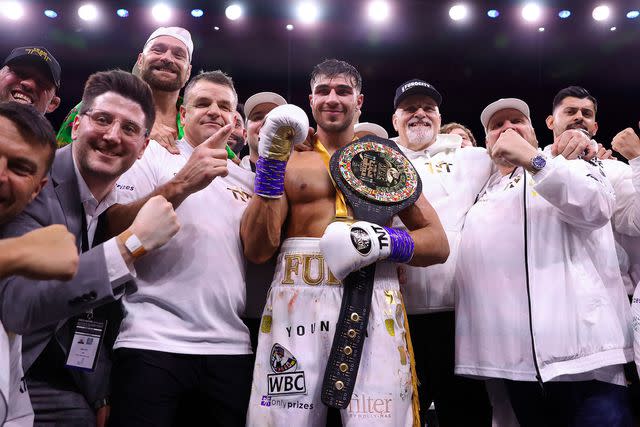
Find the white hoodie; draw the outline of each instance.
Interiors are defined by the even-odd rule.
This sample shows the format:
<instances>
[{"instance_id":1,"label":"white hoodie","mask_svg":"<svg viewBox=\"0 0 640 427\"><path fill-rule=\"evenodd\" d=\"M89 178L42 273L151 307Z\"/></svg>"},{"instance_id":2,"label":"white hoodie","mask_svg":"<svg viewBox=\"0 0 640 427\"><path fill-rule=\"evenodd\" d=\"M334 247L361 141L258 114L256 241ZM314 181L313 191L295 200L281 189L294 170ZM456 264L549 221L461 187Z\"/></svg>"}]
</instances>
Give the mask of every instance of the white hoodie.
<instances>
[{"instance_id":1,"label":"white hoodie","mask_svg":"<svg viewBox=\"0 0 640 427\"><path fill-rule=\"evenodd\" d=\"M461 150L462 139L459 135L449 134L439 134L435 143L421 151L414 151L397 144L413 164L421 178L423 194L434 208L443 226L448 238L451 253L445 263L426 267L405 266L407 282L401 286L408 314L421 314L442 311L450 311L454 309L454 291L452 283L457 257L461 231L467 212L474 202L475 198L491 174L493 164L483 148L469 147ZM393 225L401 228L402 223L396 218Z\"/></svg>"},{"instance_id":2,"label":"white hoodie","mask_svg":"<svg viewBox=\"0 0 640 427\"><path fill-rule=\"evenodd\" d=\"M624 382L620 365L631 359L631 317L618 266L610 222L614 209L614 195L610 185L597 168L581 160L568 161L560 156L548 161L546 167L534 176L517 169L512 176L494 175L476 204L468 213L463 234L456 277L456 374L503 378L522 381L536 381L536 371L533 358L535 345L535 358L542 381L595 379L619 384ZM524 238L525 212L527 231ZM522 204L526 193L526 210Z\"/></svg>"}]
</instances>

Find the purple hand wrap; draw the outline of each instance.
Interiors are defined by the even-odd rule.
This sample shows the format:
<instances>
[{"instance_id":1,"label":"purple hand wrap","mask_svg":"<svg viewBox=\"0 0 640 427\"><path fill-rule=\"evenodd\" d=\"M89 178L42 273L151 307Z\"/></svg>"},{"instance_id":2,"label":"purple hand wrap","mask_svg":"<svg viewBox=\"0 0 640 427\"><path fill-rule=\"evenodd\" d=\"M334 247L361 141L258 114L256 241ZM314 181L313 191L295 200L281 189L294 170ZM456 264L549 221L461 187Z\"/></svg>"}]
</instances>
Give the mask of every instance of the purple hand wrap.
<instances>
[{"instance_id":1,"label":"purple hand wrap","mask_svg":"<svg viewBox=\"0 0 640 427\"><path fill-rule=\"evenodd\" d=\"M256 173L254 185L254 193L263 197L272 198L277 198L282 196L284 192L284 180L286 165L288 162L260 157L259 158L256 164Z\"/></svg>"},{"instance_id":2,"label":"purple hand wrap","mask_svg":"<svg viewBox=\"0 0 640 427\"><path fill-rule=\"evenodd\" d=\"M387 259L399 263L407 263L412 259L414 251L414 242L412 238L406 230L384 227L389 234L391 245L391 253Z\"/></svg>"}]
</instances>

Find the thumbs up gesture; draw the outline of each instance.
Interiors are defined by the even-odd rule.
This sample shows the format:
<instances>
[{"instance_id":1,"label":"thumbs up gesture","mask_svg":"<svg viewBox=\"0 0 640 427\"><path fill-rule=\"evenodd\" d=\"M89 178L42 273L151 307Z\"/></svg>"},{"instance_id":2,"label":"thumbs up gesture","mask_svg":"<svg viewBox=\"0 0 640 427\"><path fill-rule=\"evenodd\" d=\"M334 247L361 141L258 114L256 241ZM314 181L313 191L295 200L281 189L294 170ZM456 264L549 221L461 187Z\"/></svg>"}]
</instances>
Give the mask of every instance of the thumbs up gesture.
<instances>
[{"instance_id":1,"label":"thumbs up gesture","mask_svg":"<svg viewBox=\"0 0 640 427\"><path fill-rule=\"evenodd\" d=\"M182 188L185 194L191 194L201 190L210 184L216 176L225 176L228 174L227 163L227 153L225 149L225 145L232 130L232 124L227 124L195 148L191 156L187 162L172 180Z\"/></svg>"}]
</instances>

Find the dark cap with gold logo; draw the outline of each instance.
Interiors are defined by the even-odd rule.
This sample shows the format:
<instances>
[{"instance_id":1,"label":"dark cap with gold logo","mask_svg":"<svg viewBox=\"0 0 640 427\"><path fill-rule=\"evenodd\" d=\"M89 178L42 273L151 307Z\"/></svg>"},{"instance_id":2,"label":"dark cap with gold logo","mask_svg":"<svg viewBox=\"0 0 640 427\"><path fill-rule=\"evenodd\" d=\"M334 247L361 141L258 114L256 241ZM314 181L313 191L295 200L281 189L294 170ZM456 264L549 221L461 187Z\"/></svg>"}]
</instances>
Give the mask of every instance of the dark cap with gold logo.
<instances>
[{"instance_id":1,"label":"dark cap with gold logo","mask_svg":"<svg viewBox=\"0 0 640 427\"><path fill-rule=\"evenodd\" d=\"M58 62L48 50L41 46L27 46L15 48L4 61L3 65L8 65L22 63L26 63L41 67L44 72L50 77L53 84L58 88L60 87L60 82L61 68Z\"/></svg>"}]
</instances>

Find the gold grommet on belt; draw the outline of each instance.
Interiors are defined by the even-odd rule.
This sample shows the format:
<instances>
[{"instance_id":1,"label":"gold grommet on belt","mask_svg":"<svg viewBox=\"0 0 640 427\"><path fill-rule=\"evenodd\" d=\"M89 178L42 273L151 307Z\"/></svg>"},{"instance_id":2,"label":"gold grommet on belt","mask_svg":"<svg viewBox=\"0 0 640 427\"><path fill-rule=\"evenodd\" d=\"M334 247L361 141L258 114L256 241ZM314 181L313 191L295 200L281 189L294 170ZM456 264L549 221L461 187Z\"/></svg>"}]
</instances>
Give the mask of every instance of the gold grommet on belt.
<instances>
[{"instance_id":1,"label":"gold grommet on belt","mask_svg":"<svg viewBox=\"0 0 640 427\"><path fill-rule=\"evenodd\" d=\"M341 381L336 381L334 387L338 390L342 390L344 387L344 383Z\"/></svg>"},{"instance_id":2,"label":"gold grommet on belt","mask_svg":"<svg viewBox=\"0 0 640 427\"><path fill-rule=\"evenodd\" d=\"M345 372L348 370L348 365L345 363L341 363L339 367L340 371L344 373Z\"/></svg>"},{"instance_id":3,"label":"gold grommet on belt","mask_svg":"<svg viewBox=\"0 0 640 427\"><path fill-rule=\"evenodd\" d=\"M356 312L352 312L354 313L351 313L350 317L352 321L357 322L360 320L360 316Z\"/></svg>"},{"instance_id":4,"label":"gold grommet on belt","mask_svg":"<svg viewBox=\"0 0 640 427\"><path fill-rule=\"evenodd\" d=\"M349 346L345 346L343 350L344 354L349 355L353 354L352 353L352 348Z\"/></svg>"},{"instance_id":5,"label":"gold grommet on belt","mask_svg":"<svg viewBox=\"0 0 640 427\"><path fill-rule=\"evenodd\" d=\"M356 331L353 329L349 329L347 333L348 337L353 338L357 337L356 336Z\"/></svg>"}]
</instances>

